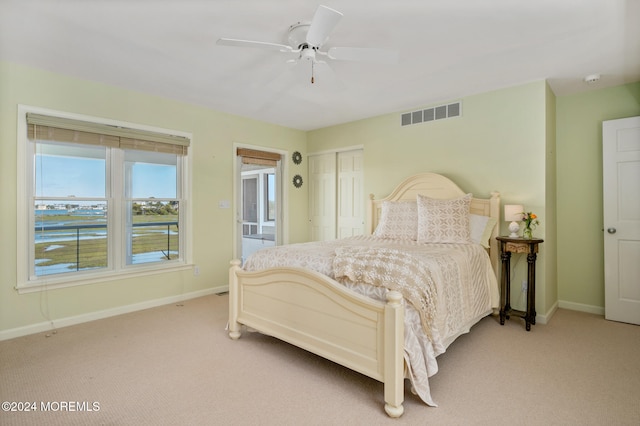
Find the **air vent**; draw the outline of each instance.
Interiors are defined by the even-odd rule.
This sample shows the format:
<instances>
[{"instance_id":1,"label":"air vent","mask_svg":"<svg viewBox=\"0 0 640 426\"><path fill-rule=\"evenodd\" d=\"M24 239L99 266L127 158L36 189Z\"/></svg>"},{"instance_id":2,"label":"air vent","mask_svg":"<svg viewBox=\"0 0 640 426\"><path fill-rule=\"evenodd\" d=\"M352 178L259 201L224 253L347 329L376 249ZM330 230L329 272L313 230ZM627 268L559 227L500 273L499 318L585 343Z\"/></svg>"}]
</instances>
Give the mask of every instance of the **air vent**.
<instances>
[{"instance_id":1,"label":"air vent","mask_svg":"<svg viewBox=\"0 0 640 426\"><path fill-rule=\"evenodd\" d=\"M450 104L437 106L426 109L401 114L401 126L416 124L449 118L458 117L461 115L461 102L458 102Z\"/></svg>"}]
</instances>

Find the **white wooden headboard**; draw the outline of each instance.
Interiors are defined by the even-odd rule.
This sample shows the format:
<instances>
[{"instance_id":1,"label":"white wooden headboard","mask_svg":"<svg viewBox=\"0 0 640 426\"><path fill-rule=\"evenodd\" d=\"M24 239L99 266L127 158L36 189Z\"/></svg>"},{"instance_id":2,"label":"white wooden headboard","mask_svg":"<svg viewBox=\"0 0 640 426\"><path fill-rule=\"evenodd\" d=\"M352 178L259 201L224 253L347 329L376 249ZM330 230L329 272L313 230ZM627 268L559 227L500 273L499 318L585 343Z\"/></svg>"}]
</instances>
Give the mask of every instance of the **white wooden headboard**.
<instances>
[{"instance_id":1,"label":"white wooden headboard","mask_svg":"<svg viewBox=\"0 0 640 426\"><path fill-rule=\"evenodd\" d=\"M369 219L368 233L373 234L379 221L383 202L388 201L416 200L418 194L438 199L449 199L456 198L467 194L449 179L439 174L433 173L421 173L409 177L402 182L386 198L375 200L373 194L370 195L369 209L368 213ZM470 206L470 213L492 217L496 219L497 223L491 235L489 253L494 271L498 274L499 268L499 251L497 242L495 238L499 235L500 213L500 192L491 192L491 197L486 199L472 198Z\"/></svg>"}]
</instances>

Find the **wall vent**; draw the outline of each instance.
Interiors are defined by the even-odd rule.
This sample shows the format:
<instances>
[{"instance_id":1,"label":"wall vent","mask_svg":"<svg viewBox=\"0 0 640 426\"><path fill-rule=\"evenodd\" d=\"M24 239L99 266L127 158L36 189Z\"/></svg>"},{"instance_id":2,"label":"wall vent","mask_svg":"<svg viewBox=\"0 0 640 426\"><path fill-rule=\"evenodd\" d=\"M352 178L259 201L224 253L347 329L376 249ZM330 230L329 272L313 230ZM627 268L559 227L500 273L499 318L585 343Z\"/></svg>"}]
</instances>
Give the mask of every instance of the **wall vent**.
<instances>
[{"instance_id":1,"label":"wall vent","mask_svg":"<svg viewBox=\"0 0 640 426\"><path fill-rule=\"evenodd\" d=\"M449 104L442 105L416 111L401 114L401 126L416 124L449 118L458 117L461 115L461 102L457 102Z\"/></svg>"}]
</instances>

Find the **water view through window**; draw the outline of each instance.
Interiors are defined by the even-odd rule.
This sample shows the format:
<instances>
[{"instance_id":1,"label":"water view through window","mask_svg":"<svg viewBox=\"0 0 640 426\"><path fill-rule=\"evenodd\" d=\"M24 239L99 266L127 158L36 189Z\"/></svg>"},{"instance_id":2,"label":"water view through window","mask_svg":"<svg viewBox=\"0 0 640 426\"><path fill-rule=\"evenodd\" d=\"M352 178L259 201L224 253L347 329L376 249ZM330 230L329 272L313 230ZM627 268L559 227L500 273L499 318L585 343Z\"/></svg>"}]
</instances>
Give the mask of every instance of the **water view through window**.
<instances>
[{"instance_id":1,"label":"water view through window","mask_svg":"<svg viewBox=\"0 0 640 426\"><path fill-rule=\"evenodd\" d=\"M107 219L108 211L106 202L82 205L48 201L46 205L39 199L35 212L35 274L39 276L108 267L107 246L108 238ZM178 257L178 234L179 207L178 202L152 201L150 202L131 202L131 236L127 259L127 264L138 264L170 260Z\"/></svg>"},{"instance_id":2,"label":"water view through window","mask_svg":"<svg viewBox=\"0 0 640 426\"><path fill-rule=\"evenodd\" d=\"M107 267L107 212L106 203L81 206L80 204L69 204L65 201L56 202L37 200L35 215L35 275L45 275L103 267Z\"/></svg>"},{"instance_id":3,"label":"water view through window","mask_svg":"<svg viewBox=\"0 0 640 426\"><path fill-rule=\"evenodd\" d=\"M179 258L179 205L177 189L178 156L174 154L125 150L121 166L110 170L121 170L123 177L123 188L110 188L108 178L109 156L106 147L48 142L38 144L35 157L34 242L34 274L38 276L109 268L121 261L124 266L167 261ZM108 194L120 195L120 208L114 209ZM117 259L109 259L109 253L116 253ZM111 247L118 240L122 247ZM122 238L114 238L116 231Z\"/></svg>"}]
</instances>

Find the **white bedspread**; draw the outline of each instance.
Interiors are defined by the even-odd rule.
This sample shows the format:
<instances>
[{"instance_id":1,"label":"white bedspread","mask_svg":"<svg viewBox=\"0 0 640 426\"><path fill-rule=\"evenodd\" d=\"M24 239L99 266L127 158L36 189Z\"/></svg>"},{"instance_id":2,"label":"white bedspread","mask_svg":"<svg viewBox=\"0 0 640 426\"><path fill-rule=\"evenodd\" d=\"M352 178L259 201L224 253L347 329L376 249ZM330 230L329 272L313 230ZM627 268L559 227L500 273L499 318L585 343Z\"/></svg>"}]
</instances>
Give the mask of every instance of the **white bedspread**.
<instances>
[{"instance_id":1,"label":"white bedspread","mask_svg":"<svg viewBox=\"0 0 640 426\"><path fill-rule=\"evenodd\" d=\"M337 251L345 247L377 249L406 252L408 257L419 259L421 265L428 270L428 276L416 277L413 281L431 282L435 288L427 291L436 301L436 306L428 311L435 314L426 328L423 326L419 312L405 298L405 358L413 388L425 403L435 406L430 390L428 379L438 371L436 358L460 335L469 331L472 326L499 306L499 293L497 281L487 254L482 246L474 244L419 244L413 241L392 240L369 236L359 236L338 240L296 244L273 247L260 250L249 257L243 266L244 270L253 271L277 266L300 267L311 269L335 279L334 266ZM350 279L346 276L338 277L337 281L357 292L384 302L387 288L371 284L371 280L356 279ZM353 249L346 252L353 253Z\"/></svg>"},{"instance_id":2,"label":"white bedspread","mask_svg":"<svg viewBox=\"0 0 640 426\"><path fill-rule=\"evenodd\" d=\"M426 335L431 338L431 325L436 318L437 306L437 289L433 281L430 268L423 262L421 257L404 250L376 247L365 246L347 246L335 248L336 253L333 264L334 275L339 281L354 282L359 282L399 292L404 298L420 314L422 327Z\"/></svg>"}]
</instances>

